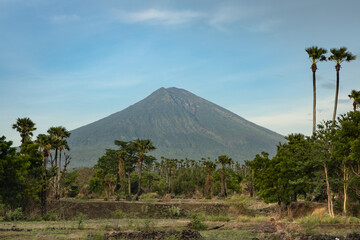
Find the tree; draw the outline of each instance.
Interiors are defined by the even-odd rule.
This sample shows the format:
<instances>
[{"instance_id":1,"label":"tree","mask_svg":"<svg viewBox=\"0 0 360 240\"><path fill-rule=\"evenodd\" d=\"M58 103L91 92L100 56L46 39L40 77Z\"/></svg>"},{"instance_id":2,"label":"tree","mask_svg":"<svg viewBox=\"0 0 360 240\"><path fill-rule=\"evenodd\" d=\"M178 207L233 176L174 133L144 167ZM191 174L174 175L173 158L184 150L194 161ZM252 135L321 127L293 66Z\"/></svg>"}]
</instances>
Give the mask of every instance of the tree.
<instances>
[{"instance_id":1,"label":"tree","mask_svg":"<svg viewBox=\"0 0 360 240\"><path fill-rule=\"evenodd\" d=\"M328 210L330 217L334 218L334 209L333 198L334 194L330 184L330 180L331 172L329 172L329 169L334 169L336 164L333 153L334 149L335 130L333 126L334 126L332 121L327 121L318 125L318 130L316 131L314 144L315 144L314 150L315 158L320 166L322 166L324 171L324 175L326 186L327 198Z\"/></svg>"},{"instance_id":2,"label":"tree","mask_svg":"<svg viewBox=\"0 0 360 240\"><path fill-rule=\"evenodd\" d=\"M338 49L334 48L330 49L330 52L333 54L327 59L336 63L335 67L336 71L336 87L335 100L333 116L332 121L334 126L336 116L338 99L339 85L339 73L341 68L341 64L345 61L348 62L352 61L356 59L356 56L349 52L346 47L342 47Z\"/></svg>"},{"instance_id":3,"label":"tree","mask_svg":"<svg viewBox=\"0 0 360 240\"><path fill-rule=\"evenodd\" d=\"M307 189L309 180L311 173L311 165L307 163L311 160L311 142L301 134L291 134L286 137L287 143L278 145L277 154L270 160L267 153L263 153L262 156L257 155L249 165L254 171L254 182L260 196L268 203L273 202L277 202L279 207L279 214L281 217L281 206L283 205L287 207L289 217L292 218L291 207L291 203L297 200L297 194L305 194Z\"/></svg>"},{"instance_id":4,"label":"tree","mask_svg":"<svg viewBox=\"0 0 360 240\"><path fill-rule=\"evenodd\" d=\"M43 162L44 173L43 176L43 183L42 188L40 194L41 208L41 212L43 216L47 211L47 204L46 206L47 200L47 193L48 181L46 172L48 161L49 154L52 147L53 139L50 135L40 134L39 134L36 141L35 141L39 146L40 151L42 152Z\"/></svg>"},{"instance_id":5,"label":"tree","mask_svg":"<svg viewBox=\"0 0 360 240\"><path fill-rule=\"evenodd\" d=\"M165 164L167 168L168 172L168 193L171 193L171 184L173 175L177 165L176 160L177 159L169 159L165 158Z\"/></svg>"},{"instance_id":6,"label":"tree","mask_svg":"<svg viewBox=\"0 0 360 240\"><path fill-rule=\"evenodd\" d=\"M341 172L343 189L343 212L346 216L347 212L347 205L349 198L348 191L350 186L352 175L354 174L358 176L360 163L360 112L354 111L355 112L350 112L339 117L339 127L336 132L336 140L334 144L334 153L339 162Z\"/></svg>"},{"instance_id":7,"label":"tree","mask_svg":"<svg viewBox=\"0 0 360 240\"><path fill-rule=\"evenodd\" d=\"M233 162L233 160L229 157L226 155L222 155L220 156L219 156L217 161L220 165L221 163L221 195L226 197L227 195L226 183L225 172L225 166L227 165L231 165Z\"/></svg>"},{"instance_id":8,"label":"tree","mask_svg":"<svg viewBox=\"0 0 360 240\"><path fill-rule=\"evenodd\" d=\"M156 147L152 144L151 140L147 139L143 140L139 139L137 139L131 142L138 155L138 175L139 179L138 183L137 200L141 194L141 183L142 171L142 167L144 159L144 155L148 152L156 149Z\"/></svg>"},{"instance_id":9,"label":"tree","mask_svg":"<svg viewBox=\"0 0 360 240\"><path fill-rule=\"evenodd\" d=\"M53 143L53 147L55 150L55 167L57 167L57 173L56 178L54 183L55 185L55 196L57 199L60 198L59 192L59 186L61 178L61 152L65 150L70 150L66 140L70 135L71 134L70 132L66 130L66 128L62 126L57 126L59 127L50 127L47 131L54 140ZM58 157L59 154L59 162L57 161Z\"/></svg>"},{"instance_id":10,"label":"tree","mask_svg":"<svg viewBox=\"0 0 360 240\"><path fill-rule=\"evenodd\" d=\"M38 194L42 185L42 174L43 176L42 158L41 154L38 150L38 144L23 144L21 148L21 153L17 153L16 148L12 147L11 148L12 142L7 140L4 136L0 138L0 202L13 209L19 207L25 208L29 206L31 202L38 200Z\"/></svg>"},{"instance_id":11,"label":"tree","mask_svg":"<svg viewBox=\"0 0 360 240\"><path fill-rule=\"evenodd\" d=\"M24 144L27 138L30 138L30 136L33 136L33 131L36 131L35 124L30 118L17 118L17 122L16 123L12 125L12 128L19 132L21 137L21 143Z\"/></svg>"},{"instance_id":12,"label":"tree","mask_svg":"<svg viewBox=\"0 0 360 240\"><path fill-rule=\"evenodd\" d=\"M353 99L353 110L356 111L356 110L359 106L360 102L360 91L353 90L350 92L352 93L347 96L351 99Z\"/></svg>"},{"instance_id":13,"label":"tree","mask_svg":"<svg viewBox=\"0 0 360 240\"><path fill-rule=\"evenodd\" d=\"M204 196L207 198L211 198L212 193L211 188L211 180L212 182L211 174L215 169L216 168L216 164L210 160L208 159L207 161L203 161L203 166L205 170L206 174L206 177L204 187Z\"/></svg>"},{"instance_id":14,"label":"tree","mask_svg":"<svg viewBox=\"0 0 360 240\"><path fill-rule=\"evenodd\" d=\"M327 52L327 50L322 48L318 48L317 46L313 46L306 49L305 50L308 54L309 58L312 63L311 70L312 68L313 76L313 129L312 131L313 135L316 129L316 78L317 62L320 61L326 61L326 58L324 54L328 53Z\"/></svg>"}]
</instances>

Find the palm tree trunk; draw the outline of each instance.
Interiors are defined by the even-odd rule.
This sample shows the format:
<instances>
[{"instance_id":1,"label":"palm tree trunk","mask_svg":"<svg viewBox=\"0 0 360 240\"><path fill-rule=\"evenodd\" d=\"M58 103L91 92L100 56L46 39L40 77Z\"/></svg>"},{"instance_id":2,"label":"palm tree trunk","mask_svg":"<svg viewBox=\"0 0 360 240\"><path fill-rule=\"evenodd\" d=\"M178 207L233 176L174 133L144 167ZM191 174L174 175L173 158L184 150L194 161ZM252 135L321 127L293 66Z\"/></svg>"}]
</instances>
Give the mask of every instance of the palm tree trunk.
<instances>
[{"instance_id":1,"label":"palm tree trunk","mask_svg":"<svg viewBox=\"0 0 360 240\"><path fill-rule=\"evenodd\" d=\"M126 181L125 174L124 161L121 157L119 160L118 168L120 181L120 187L121 191L123 191L126 195Z\"/></svg>"},{"instance_id":2,"label":"palm tree trunk","mask_svg":"<svg viewBox=\"0 0 360 240\"><path fill-rule=\"evenodd\" d=\"M129 174L131 174L129 170L128 173L128 195L131 196L131 175Z\"/></svg>"},{"instance_id":3,"label":"palm tree trunk","mask_svg":"<svg viewBox=\"0 0 360 240\"><path fill-rule=\"evenodd\" d=\"M225 182L225 170L224 166L222 166L221 177L220 175L221 179L221 195L223 196L227 196Z\"/></svg>"},{"instance_id":4,"label":"palm tree trunk","mask_svg":"<svg viewBox=\"0 0 360 240\"><path fill-rule=\"evenodd\" d=\"M348 214L347 213L347 196L348 182L348 178L349 178L346 166L345 165L344 163L343 175L344 179L344 185L343 183L344 190L344 194L343 211L344 215Z\"/></svg>"},{"instance_id":5,"label":"palm tree trunk","mask_svg":"<svg viewBox=\"0 0 360 240\"><path fill-rule=\"evenodd\" d=\"M324 163L325 178L327 187L328 206L328 209L330 217L334 218L333 206L331 193L330 188L329 182L328 175L327 165Z\"/></svg>"},{"instance_id":6,"label":"palm tree trunk","mask_svg":"<svg viewBox=\"0 0 360 240\"><path fill-rule=\"evenodd\" d=\"M253 197L254 193L253 178L253 173L251 167L250 170L249 176L250 186L250 197Z\"/></svg>"},{"instance_id":7,"label":"palm tree trunk","mask_svg":"<svg viewBox=\"0 0 360 240\"><path fill-rule=\"evenodd\" d=\"M335 67L337 73L336 88L335 100L334 109L332 123L333 121L333 126L335 125L335 121L337 109L338 98L339 86L339 76L340 66L338 63Z\"/></svg>"},{"instance_id":8,"label":"palm tree trunk","mask_svg":"<svg viewBox=\"0 0 360 240\"><path fill-rule=\"evenodd\" d=\"M169 168L168 175L168 192L170 195L171 191L171 168Z\"/></svg>"},{"instance_id":9,"label":"palm tree trunk","mask_svg":"<svg viewBox=\"0 0 360 240\"><path fill-rule=\"evenodd\" d=\"M316 130L316 64L314 68L314 63L312 69L313 73L313 128L312 133L314 134Z\"/></svg>"},{"instance_id":10,"label":"palm tree trunk","mask_svg":"<svg viewBox=\"0 0 360 240\"><path fill-rule=\"evenodd\" d=\"M142 157L139 157L138 166L138 176L139 174L138 187L137 195L136 199L138 200L139 197L141 193L141 186L142 170Z\"/></svg>"},{"instance_id":11,"label":"palm tree trunk","mask_svg":"<svg viewBox=\"0 0 360 240\"><path fill-rule=\"evenodd\" d=\"M46 172L47 162L48 154L47 150L44 149L43 152L43 164L44 170L43 177L43 181L40 194L41 210L41 215L43 216L46 214L47 210L47 193L46 189L47 185Z\"/></svg>"}]
</instances>

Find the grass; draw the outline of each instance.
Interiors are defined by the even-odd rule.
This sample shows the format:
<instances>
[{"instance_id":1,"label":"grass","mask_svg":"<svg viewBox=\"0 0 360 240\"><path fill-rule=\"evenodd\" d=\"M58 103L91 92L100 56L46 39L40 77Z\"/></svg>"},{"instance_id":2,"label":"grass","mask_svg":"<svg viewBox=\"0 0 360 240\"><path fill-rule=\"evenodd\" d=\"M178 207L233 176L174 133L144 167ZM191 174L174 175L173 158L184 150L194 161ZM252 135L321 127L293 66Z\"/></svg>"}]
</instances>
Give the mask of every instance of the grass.
<instances>
[{"instance_id":1,"label":"grass","mask_svg":"<svg viewBox=\"0 0 360 240\"><path fill-rule=\"evenodd\" d=\"M245 240L249 239L249 240L258 236L258 234L251 230L224 230L220 231L202 231L200 232L202 236L206 239L211 240L227 240L240 239Z\"/></svg>"}]
</instances>

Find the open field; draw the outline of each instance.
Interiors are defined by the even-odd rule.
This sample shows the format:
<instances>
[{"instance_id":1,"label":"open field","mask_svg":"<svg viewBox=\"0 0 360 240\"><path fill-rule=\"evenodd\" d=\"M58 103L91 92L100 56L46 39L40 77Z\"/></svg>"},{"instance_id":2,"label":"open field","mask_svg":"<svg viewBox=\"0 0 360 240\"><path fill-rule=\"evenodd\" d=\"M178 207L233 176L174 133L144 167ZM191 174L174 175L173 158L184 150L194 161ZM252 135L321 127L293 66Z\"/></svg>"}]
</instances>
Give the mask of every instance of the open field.
<instances>
[{"instance_id":1,"label":"open field","mask_svg":"<svg viewBox=\"0 0 360 240\"><path fill-rule=\"evenodd\" d=\"M198 230L203 239L280 239L275 236L286 236L290 239L301 239L302 234L309 234L313 235L326 234L336 236L345 236L350 233L360 233L360 219L340 217L333 219L329 219L324 212L318 211L324 205L304 203L294 207L295 216L294 220L276 218L273 205L267 205L258 201L246 198L223 200L172 200L168 202L160 202L153 200L135 202L90 200L64 200L52 202L50 214L57 221L0 221L0 239L106 239L106 234L116 232L140 232L145 234L157 231L164 231L194 229L190 223L194 224L194 215L205 228ZM164 239L181 239L174 236L170 236ZM306 217L299 217L300 212L307 215Z\"/></svg>"}]
</instances>

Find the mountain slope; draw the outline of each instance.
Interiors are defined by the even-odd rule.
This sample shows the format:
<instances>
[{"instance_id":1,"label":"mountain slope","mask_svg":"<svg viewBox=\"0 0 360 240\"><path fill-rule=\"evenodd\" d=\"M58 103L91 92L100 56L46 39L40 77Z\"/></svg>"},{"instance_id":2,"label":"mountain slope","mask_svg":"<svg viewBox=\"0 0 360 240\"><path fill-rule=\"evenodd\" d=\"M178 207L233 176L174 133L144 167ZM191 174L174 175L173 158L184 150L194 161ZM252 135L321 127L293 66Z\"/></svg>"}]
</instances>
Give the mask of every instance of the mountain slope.
<instances>
[{"instance_id":1,"label":"mountain slope","mask_svg":"<svg viewBox=\"0 0 360 240\"><path fill-rule=\"evenodd\" d=\"M164 156L172 158L184 158L199 159L203 157L215 158L220 155L227 154L235 160L251 159L258 153L265 151L274 154L278 141L285 141L282 136L250 122L223 108L182 89L174 88L160 88L145 99L121 111L95 122L71 131L69 143L73 160L72 166L90 166L94 165L107 148L114 148L113 140L123 140L128 141L136 138L151 139L158 149L151 154L157 157Z\"/></svg>"}]
</instances>

